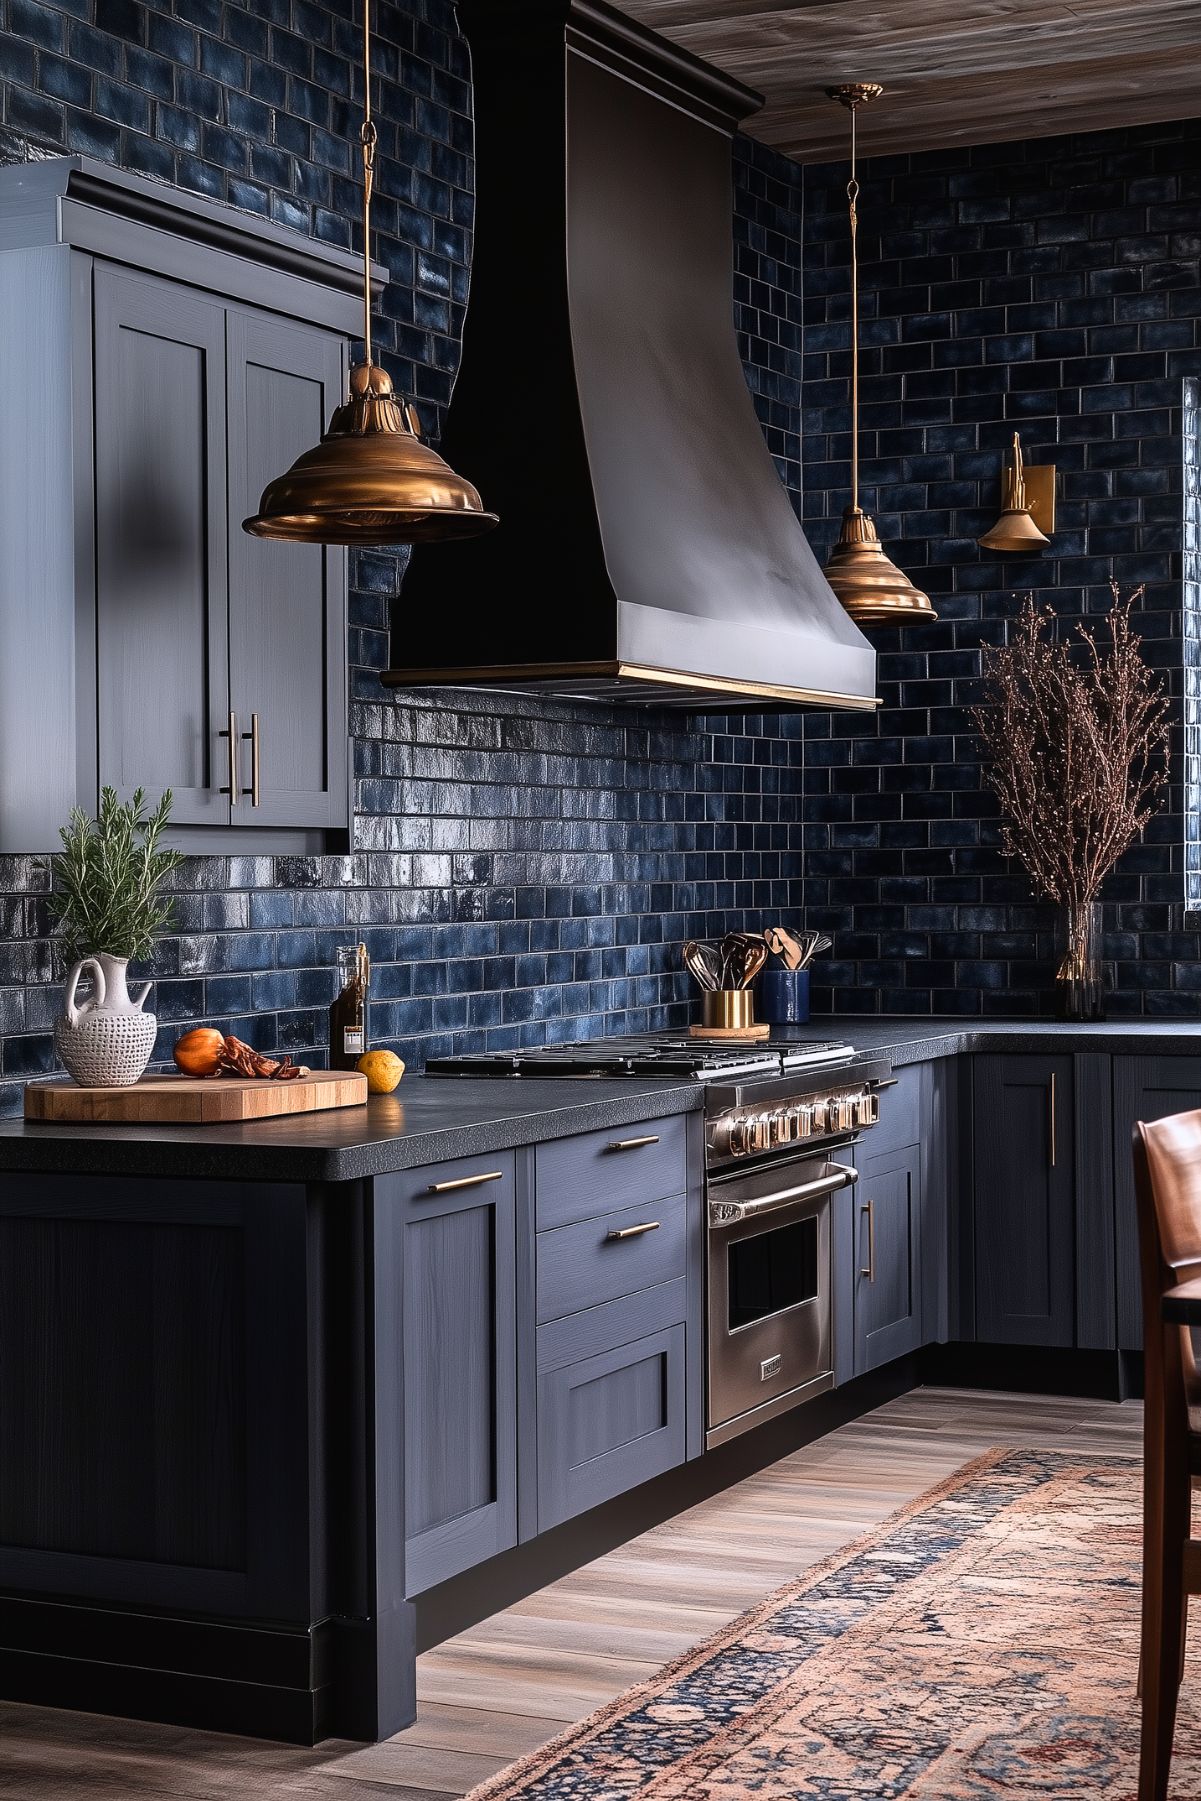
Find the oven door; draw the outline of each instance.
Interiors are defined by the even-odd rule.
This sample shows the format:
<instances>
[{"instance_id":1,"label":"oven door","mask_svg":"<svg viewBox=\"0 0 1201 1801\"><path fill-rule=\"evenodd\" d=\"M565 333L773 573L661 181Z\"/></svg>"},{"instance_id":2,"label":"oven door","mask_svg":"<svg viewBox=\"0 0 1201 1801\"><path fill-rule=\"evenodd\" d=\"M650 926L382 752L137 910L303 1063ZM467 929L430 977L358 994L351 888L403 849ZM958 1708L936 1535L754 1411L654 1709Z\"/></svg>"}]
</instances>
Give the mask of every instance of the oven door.
<instances>
[{"instance_id":1,"label":"oven door","mask_svg":"<svg viewBox=\"0 0 1201 1801\"><path fill-rule=\"evenodd\" d=\"M854 1168L811 1156L711 1181L708 1193L708 1379L707 1448L718 1445L833 1385L831 1305L831 1194L857 1180Z\"/></svg>"}]
</instances>

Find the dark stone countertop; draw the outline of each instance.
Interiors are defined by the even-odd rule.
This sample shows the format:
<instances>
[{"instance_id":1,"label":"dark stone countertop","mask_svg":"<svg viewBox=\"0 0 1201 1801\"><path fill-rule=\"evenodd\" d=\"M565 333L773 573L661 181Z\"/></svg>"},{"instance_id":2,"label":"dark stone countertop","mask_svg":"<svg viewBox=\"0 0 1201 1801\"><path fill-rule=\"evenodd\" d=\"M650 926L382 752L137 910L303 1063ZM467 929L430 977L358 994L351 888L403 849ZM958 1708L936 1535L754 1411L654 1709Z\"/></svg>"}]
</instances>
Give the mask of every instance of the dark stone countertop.
<instances>
[{"instance_id":1,"label":"dark stone countertop","mask_svg":"<svg viewBox=\"0 0 1201 1801\"><path fill-rule=\"evenodd\" d=\"M30 1124L20 1120L0 1121L0 1171L143 1175L286 1182L342 1182L689 1111L702 1103L701 1084L638 1080L445 1078L406 1076L394 1095L371 1097L366 1106L281 1117L237 1125L163 1126Z\"/></svg>"},{"instance_id":2,"label":"dark stone countertop","mask_svg":"<svg viewBox=\"0 0 1201 1801\"><path fill-rule=\"evenodd\" d=\"M1088 1024L1072 1024L1055 1021L970 1020L951 1018L904 1018L896 1016L818 1016L808 1026L783 1029L778 1035L799 1038L841 1038L858 1050L887 1051L896 1067L967 1052L1031 1053L1126 1052L1148 1055L1201 1054L1201 1007L1197 1021L1114 1020Z\"/></svg>"},{"instance_id":3,"label":"dark stone countertop","mask_svg":"<svg viewBox=\"0 0 1201 1801\"><path fill-rule=\"evenodd\" d=\"M645 1080L497 1079L408 1076L393 1097L373 1097L367 1106L230 1126L169 1127L28 1125L21 1121L0 1121L0 1171L153 1175L231 1180L342 1182L693 1110L703 1104L702 1084ZM1124 1051L1145 1054L1201 1054L1201 1022L1119 1021L1070 1026L1056 1022L823 1016L778 1036L845 1039L855 1050L887 1052L897 1067L967 1052Z\"/></svg>"}]
</instances>

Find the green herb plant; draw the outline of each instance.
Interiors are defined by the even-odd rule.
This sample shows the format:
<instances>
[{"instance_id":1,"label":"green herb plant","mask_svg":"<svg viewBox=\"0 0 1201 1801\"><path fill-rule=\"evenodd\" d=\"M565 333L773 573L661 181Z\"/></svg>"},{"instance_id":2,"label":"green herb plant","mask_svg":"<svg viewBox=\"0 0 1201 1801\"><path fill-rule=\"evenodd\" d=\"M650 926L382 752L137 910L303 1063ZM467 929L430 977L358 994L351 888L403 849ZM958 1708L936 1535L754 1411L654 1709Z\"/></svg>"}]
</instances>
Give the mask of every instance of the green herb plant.
<instances>
[{"instance_id":1,"label":"green herb plant","mask_svg":"<svg viewBox=\"0 0 1201 1801\"><path fill-rule=\"evenodd\" d=\"M171 923L172 906L157 895L162 882L184 861L179 851L159 848L172 808L173 795L168 788L152 811L147 811L145 792L138 788L129 803L120 803L113 787L102 789L98 817L92 821L80 808L73 808L67 825L59 830L64 850L51 858L53 884L48 904L69 958L103 954L134 960L149 956L155 937Z\"/></svg>"}]
</instances>

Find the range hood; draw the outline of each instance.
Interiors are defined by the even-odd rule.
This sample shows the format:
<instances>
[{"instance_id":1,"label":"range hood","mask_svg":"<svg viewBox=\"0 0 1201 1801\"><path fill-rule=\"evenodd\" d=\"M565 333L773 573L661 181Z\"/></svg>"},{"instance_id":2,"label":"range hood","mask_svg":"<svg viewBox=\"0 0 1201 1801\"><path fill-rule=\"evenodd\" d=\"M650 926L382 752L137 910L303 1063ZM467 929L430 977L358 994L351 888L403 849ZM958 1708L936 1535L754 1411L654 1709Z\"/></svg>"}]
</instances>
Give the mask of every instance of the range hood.
<instances>
[{"instance_id":1,"label":"range hood","mask_svg":"<svg viewBox=\"0 0 1201 1801\"><path fill-rule=\"evenodd\" d=\"M471 47L476 115L477 225L462 361L440 448L501 517L496 531L474 541L415 549L393 614L391 686L480 685L585 698L677 705L694 711L796 706L875 707L875 651L842 609L817 564L774 467L744 377L733 326L732 139L736 124L762 104L758 95L596 0L459 0L459 17Z\"/></svg>"}]
</instances>

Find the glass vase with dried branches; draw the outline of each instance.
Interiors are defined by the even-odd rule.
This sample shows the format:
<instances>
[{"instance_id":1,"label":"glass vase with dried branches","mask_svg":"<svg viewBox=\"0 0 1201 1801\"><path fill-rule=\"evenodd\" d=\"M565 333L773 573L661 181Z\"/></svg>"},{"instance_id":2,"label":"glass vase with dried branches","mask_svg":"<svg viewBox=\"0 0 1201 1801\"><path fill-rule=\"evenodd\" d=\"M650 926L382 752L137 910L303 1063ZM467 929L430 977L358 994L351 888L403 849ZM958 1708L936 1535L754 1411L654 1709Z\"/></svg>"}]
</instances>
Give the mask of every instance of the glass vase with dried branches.
<instances>
[{"instance_id":1,"label":"glass vase with dried branches","mask_svg":"<svg viewBox=\"0 0 1201 1801\"><path fill-rule=\"evenodd\" d=\"M1056 974L1057 1011L1066 1018L1100 1018L1104 1004L1095 922L1101 885L1160 804L1168 773L1168 702L1161 682L1146 662L1130 616L1142 588L1123 601L1115 583L1103 633L1082 624L1061 636L1054 611L1027 597L1007 644L984 648L981 699L971 712L985 755L984 779L999 801L1003 849L1024 865L1036 894L1057 902L1063 915L1067 947Z\"/></svg>"}]
</instances>

